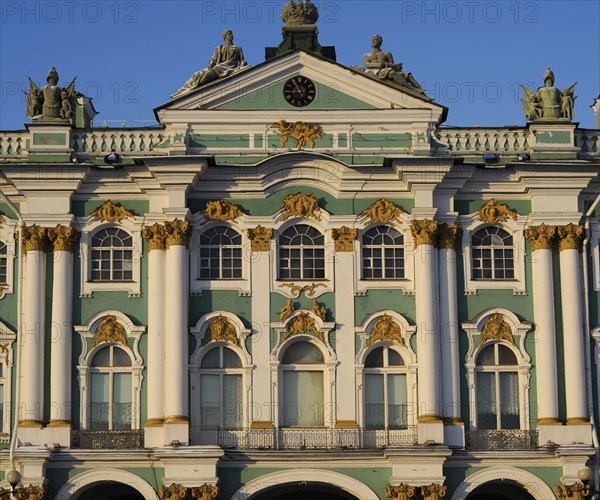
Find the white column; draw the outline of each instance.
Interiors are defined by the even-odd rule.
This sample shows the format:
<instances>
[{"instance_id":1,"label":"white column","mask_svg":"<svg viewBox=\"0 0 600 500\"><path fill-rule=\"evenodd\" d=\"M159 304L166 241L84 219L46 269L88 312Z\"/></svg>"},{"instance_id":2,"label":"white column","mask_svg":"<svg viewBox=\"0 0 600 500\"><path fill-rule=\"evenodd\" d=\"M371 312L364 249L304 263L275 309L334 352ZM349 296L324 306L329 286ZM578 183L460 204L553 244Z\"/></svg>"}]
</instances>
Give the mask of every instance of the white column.
<instances>
[{"instance_id":1,"label":"white column","mask_svg":"<svg viewBox=\"0 0 600 500\"><path fill-rule=\"evenodd\" d=\"M41 427L43 423L43 407L44 327L44 296L46 267L47 229L33 225L23 230L24 248L26 255L25 279L23 301L23 312L22 353L21 357L22 367L22 376L20 422L20 427Z\"/></svg>"},{"instance_id":2,"label":"white column","mask_svg":"<svg viewBox=\"0 0 600 500\"><path fill-rule=\"evenodd\" d=\"M71 382L73 377L71 360L72 348L72 315L73 293L73 245L78 234L74 228L59 225L54 229L50 230L49 235L54 247L52 304L52 328L51 357L50 364L51 368L50 405L50 418L49 427L71 427Z\"/></svg>"},{"instance_id":3,"label":"white column","mask_svg":"<svg viewBox=\"0 0 600 500\"><path fill-rule=\"evenodd\" d=\"M166 270L166 234L165 227L157 223L152 226L144 228L144 236L148 243L148 344L147 367L148 384L147 399L147 419L144 427L161 427L165 418L165 328Z\"/></svg>"},{"instance_id":4,"label":"white column","mask_svg":"<svg viewBox=\"0 0 600 500\"><path fill-rule=\"evenodd\" d=\"M440 374L439 359L438 305L437 280L437 249L436 251L438 222L434 220L413 220L411 227L415 248L415 274L418 370L418 423L436 423L441 422Z\"/></svg>"},{"instance_id":5,"label":"white column","mask_svg":"<svg viewBox=\"0 0 600 500\"><path fill-rule=\"evenodd\" d=\"M557 377L557 364L554 295L552 246L557 227L542 225L527 227L526 236L531 242L532 254L532 271L534 318L536 326L536 358L537 382L538 425L560 425L558 410Z\"/></svg>"},{"instance_id":6,"label":"white column","mask_svg":"<svg viewBox=\"0 0 600 500\"><path fill-rule=\"evenodd\" d=\"M167 240L166 265L165 310L165 321L167 332L165 338L165 362L166 424L187 424L189 420L188 388L189 384L189 369L188 328L189 286L187 245L188 237L191 228L189 222L176 220L165 224L168 233Z\"/></svg>"},{"instance_id":7,"label":"white column","mask_svg":"<svg viewBox=\"0 0 600 500\"><path fill-rule=\"evenodd\" d=\"M580 251L584 231L582 226L571 225L559 227L560 271L563 326L566 398L567 414L567 424L589 424L586 407L586 388L583 321L580 267Z\"/></svg>"}]
</instances>

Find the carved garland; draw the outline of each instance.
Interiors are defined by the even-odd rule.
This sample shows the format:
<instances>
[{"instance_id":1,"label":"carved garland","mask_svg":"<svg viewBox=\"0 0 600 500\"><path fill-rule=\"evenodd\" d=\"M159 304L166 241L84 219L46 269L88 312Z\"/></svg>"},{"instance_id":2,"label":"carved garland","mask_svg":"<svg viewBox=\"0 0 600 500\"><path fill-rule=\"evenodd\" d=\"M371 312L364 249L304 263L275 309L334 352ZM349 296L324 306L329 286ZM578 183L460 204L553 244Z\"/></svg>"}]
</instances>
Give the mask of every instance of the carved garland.
<instances>
[{"instance_id":1,"label":"carved garland","mask_svg":"<svg viewBox=\"0 0 600 500\"><path fill-rule=\"evenodd\" d=\"M273 228L266 228L260 225L255 228L247 230L247 235L250 240L251 244L251 252L262 252L269 251L270 241L272 237L273 232Z\"/></svg>"},{"instance_id":2,"label":"carved garland","mask_svg":"<svg viewBox=\"0 0 600 500\"><path fill-rule=\"evenodd\" d=\"M402 331L399 325L393 320L391 316L384 314L376 322L372 328L367 342L367 346L370 346L379 341L395 341L403 345L404 345L404 340L402 336Z\"/></svg>"},{"instance_id":3,"label":"carved garland","mask_svg":"<svg viewBox=\"0 0 600 500\"><path fill-rule=\"evenodd\" d=\"M206 205L204 212L208 219L222 221L234 221L243 214L239 207L230 203L228 200L222 199L215 201L209 201Z\"/></svg>"},{"instance_id":4,"label":"carved garland","mask_svg":"<svg viewBox=\"0 0 600 500\"><path fill-rule=\"evenodd\" d=\"M50 240L53 244L54 251L66 251L72 253L74 244L78 237L78 234L75 228L71 227L66 227L59 224L53 229L49 229L48 234Z\"/></svg>"},{"instance_id":5,"label":"carved garland","mask_svg":"<svg viewBox=\"0 0 600 500\"><path fill-rule=\"evenodd\" d=\"M292 336L300 334L311 333L325 344L326 342L323 334L316 329L315 321L307 312L302 312L292 319L288 324L286 328L286 331L280 342L284 342Z\"/></svg>"},{"instance_id":6,"label":"carved garland","mask_svg":"<svg viewBox=\"0 0 600 500\"><path fill-rule=\"evenodd\" d=\"M553 242L557 234L557 226L547 226L544 224L536 226L530 226L526 228L525 235L527 239L531 241L531 246L532 252L542 249L546 249L551 250L552 248Z\"/></svg>"},{"instance_id":7,"label":"carved garland","mask_svg":"<svg viewBox=\"0 0 600 500\"><path fill-rule=\"evenodd\" d=\"M357 238L358 230L349 228L343 225L340 229L332 229L332 236L334 240L336 252L354 252L354 242Z\"/></svg>"},{"instance_id":8,"label":"carved garland","mask_svg":"<svg viewBox=\"0 0 600 500\"><path fill-rule=\"evenodd\" d=\"M504 316L500 313L493 313L483 327L480 338L479 345L480 346L489 340L505 340L515 345L514 339L509 324L505 321Z\"/></svg>"},{"instance_id":9,"label":"carved garland","mask_svg":"<svg viewBox=\"0 0 600 500\"><path fill-rule=\"evenodd\" d=\"M239 347L239 342L237 336L235 326L225 317L221 315L212 320L209 326L208 332L209 334L206 339L208 342L213 341L221 341L230 342Z\"/></svg>"},{"instance_id":10,"label":"carved garland","mask_svg":"<svg viewBox=\"0 0 600 500\"><path fill-rule=\"evenodd\" d=\"M134 213L127 209L120 204L115 204L110 200L108 200L93 211L90 215L93 219L102 222L106 221L111 223L118 222L126 218L134 218Z\"/></svg>"},{"instance_id":11,"label":"carved garland","mask_svg":"<svg viewBox=\"0 0 600 500\"><path fill-rule=\"evenodd\" d=\"M312 218L318 221L321 221L321 210L318 204L318 199L313 195L308 195L299 192L299 193L287 195L283 201L282 216L282 220L287 220L293 217L299 217Z\"/></svg>"},{"instance_id":12,"label":"carved garland","mask_svg":"<svg viewBox=\"0 0 600 500\"><path fill-rule=\"evenodd\" d=\"M120 343L127 346L125 328L117 320L115 316L109 315L104 320L98 328L96 334L96 339L94 345L94 347L104 342L111 342Z\"/></svg>"},{"instance_id":13,"label":"carved garland","mask_svg":"<svg viewBox=\"0 0 600 500\"><path fill-rule=\"evenodd\" d=\"M506 222L510 218L516 221L518 213L511 209L505 204L500 204L494 197L478 210L478 216L480 221L492 224L499 222Z\"/></svg>"},{"instance_id":14,"label":"carved garland","mask_svg":"<svg viewBox=\"0 0 600 500\"><path fill-rule=\"evenodd\" d=\"M364 224L369 224L375 222L387 223L391 221L399 221L402 214L405 213L402 208L387 200L382 198L368 207L360 213L360 216L365 217L368 219Z\"/></svg>"}]
</instances>

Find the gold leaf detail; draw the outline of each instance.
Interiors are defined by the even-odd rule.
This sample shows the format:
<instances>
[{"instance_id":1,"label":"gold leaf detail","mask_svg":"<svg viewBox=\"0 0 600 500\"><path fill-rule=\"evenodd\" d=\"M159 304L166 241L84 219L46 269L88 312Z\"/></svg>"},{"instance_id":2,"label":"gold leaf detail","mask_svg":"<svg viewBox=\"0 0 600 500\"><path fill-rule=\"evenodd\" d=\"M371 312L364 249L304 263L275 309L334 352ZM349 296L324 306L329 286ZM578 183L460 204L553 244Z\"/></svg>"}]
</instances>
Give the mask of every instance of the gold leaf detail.
<instances>
[{"instance_id":1,"label":"gold leaf detail","mask_svg":"<svg viewBox=\"0 0 600 500\"><path fill-rule=\"evenodd\" d=\"M299 192L299 193L287 195L284 201L284 205L282 209L282 220L287 220L292 217L300 217L313 218L318 221L322 220L320 214L321 210L318 204L318 199L313 195L308 195Z\"/></svg>"},{"instance_id":2,"label":"gold leaf detail","mask_svg":"<svg viewBox=\"0 0 600 500\"><path fill-rule=\"evenodd\" d=\"M327 308L326 307L319 304L316 299L313 299L310 311L312 312L322 320L325 321L326 316L327 312Z\"/></svg>"},{"instance_id":3,"label":"gold leaf detail","mask_svg":"<svg viewBox=\"0 0 600 500\"><path fill-rule=\"evenodd\" d=\"M318 331L315 325L315 321L307 312L301 312L288 323L285 334L282 339L282 342L295 335L309 333L311 333L325 344L326 342L322 333Z\"/></svg>"},{"instance_id":4,"label":"gold leaf detail","mask_svg":"<svg viewBox=\"0 0 600 500\"><path fill-rule=\"evenodd\" d=\"M133 218L135 214L118 203L114 204L111 200L107 200L106 202L94 210L90 215L95 220L102 222L106 221L111 223L118 222L126 218Z\"/></svg>"},{"instance_id":5,"label":"gold leaf detail","mask_svg":"<svg viewBox=\"0 0 600 500\"><path fill-rule=\"evenodd\" d=\"M218 498L220 494L220 490L219 486L206 484L196 487L191 488L191 498L199 500L209 500Z\"/></svg>"},{"instance_id":6,"label":"gold leaf detail","mask_svg":"<svg viewBox=\"0 0 600 500\"><path fill-rule=\"evenodd\" d=\"M117 320L115 316L109 315L104 320L98 328L96 332L96 338L94 346L96 346L104 342L111 342L120 343L127 346L125 328Z\"/></svg>"},{"instance_id":7,"label":"gold leaf detail","mask_svg":"<svg viewBox=\"0 0 600 500\"><path fill-rule=\"evenodd\" d=\"M386 497L392 500L407 500L415 495L416 491L416 487L402 483L397 486L386 486Z\"/></svg>"},{"instance_id":8,"label":"gold leaf detail","mask_svg":"<svg viewBox=\"0 0 600 500\"><path fill-rule=\"evenodd\" d=\"M404 345L404 340L402 336L402 331L399 325L393 320L391 316L385 314L379 318L371 330L367 344L369 346L379 341L395 341L403 345Z\"/></svg>"},{"instance_id":9,"label":"gold leaf detail","mask_svg":"<svg viewBox=\"0 0 600 500\"><path fill-rule=\"evenodd\" d=\"M10 351L8 350L9 344L7 343L5 344L0 344L0 352L4 352L7 353Z\"/></svg>"},{"instance_id":10,"label":"gold leaf detail","mask_svg":"<svg viewBox=\"0 0 600 500\"><path fill-rule=\"evenodd\" d=\"M307 143L313 150L315 146L314 140L322 138L325 135L320 125L315 124L311 124L299 121L293 123L289 123L284 120L280 120L269 127L275 129L281 134L279 148L284 148L291 137L295 141L297 150L302 150Z\"/></svg>"},{"instance_id":11,"label":"gold leaf detail","mask_svg":"<svg viewBox=\"0 0 600 500\"><path fill-rule=\"evenodd\" d=\"M284 283L279 285L280 288L289 288L292 295L298 297L301 292L305 292L307 297L313 297L316 291L316 288L322 287L326 287L326 285L319 283L312 283L309 285L301 286L291 283Z\"/></svg>"},{"instance_id":12,"label":"gold leaf detail","mask_svg":"<svg viewBox=\"0 0 600 500\"><path fill-rule=\"evenodd\" d=\"M457 239L462 238L462 230L460 226L456 225L449 225L445 223L440 225L439 229L438 240L438 248L455 249Z\"/></svg>"},{"instance_id":13,"label":"gold leaf detail","mask_svg":"<svg viewBox=\"0 0 600 500\"><path fill-rule=\"evenodd\" d=\"M288 299L285 305L281 308L280 313L280 321L282 321L294 312L295 309L293 303L291 299Z\"/></svg>"},{"instance_id":14,"label":"gold leaf detail","mask_svg":"<svg viewBox=\"0 0 600 500\"><path fill-rule=\"evenodd\" d=\"M273 232L273 228L266 228L260 225L255 228L247 230L247 235L250 240L251 244L251 252L262 252L269 251L270 241L272 237Z\"/></svg>"},{"instance_id":15,"label":"gold leaf detail","mask_svg":"<svg viewBox=\"0 0 600 500\"><path fill-rule=\"evenodd\" d=\"M3 225L5 222L6 224L7 218L0 214L0 227L1 229Z\"/></svg>"},{"instance_id":16,"label":"gold leaf detail","mask_svg":"<svg viewBox=\"0 0 600 500\"><path fill-rule=\"evenodd\" d=\"M500 204L494 197L478 210L478 216L480 221L492 224L499 222L504 222L511 218L516 221L518 213L511 209L505 204Z\"/></svg>"},{"instance_id":17,"label":"gold leaf detail","mask_svg":"<svg viewBox=\"0 0 600 500\"><path fill-rule=\"evenodd\" d=\"M235 221L235 219L243 215L243 214L239 207L230 203L228 200L222 199L220 200L207 202L204 212L209 219L223 221Z\"/></svg>"},{"instance_id":18,"label":"gold leaf detail","mask_svg":"<svg viewBox=\"0 0 600 500\"><path fill-rule=\"evenodd\" d=\"M27 488L20 488L15 491L15 498L18 500L44 500L48 492L46 488L39 486L34 486L30 484Z\"/></svg>"},{"instance_id":19,"label":"gold leaf detail","mask_svg":"<svg viewBox=\"0 0 600 500\"><path fill-rule=\"evenodd\" d=\"M421 486L421 494L424 500L438 500L446 495L447 491L447 487L433 483L431 485Z\"/></svg>"},{"instance_id":20,"label":"gold leaf detail","mask_svg":"<svg viewBox=\"0 0 600 500\"><path fill-rule=\"evenodd\" d=\"M44 252L47 250L48 236L48 228L41 227L34 224L32 225L23 227L22 232L23 243L25 252L34 251L40 251Z\"/></svg>"},{"instance_id":21,"label":"gold leaf detail","mask_svg":"<svg viewBox=\"0 0 600 500\"><path fill-rule=\"evenodd\" d=\"M66 227L59 224L53 229L49 229L48 234L50 240L53 244L54 251L66 251L72 253L74 244L78 237L78 233L75 228L67 226Z\"/></svg>"},{"instance_id":22,"label":"gold leaf detail","mask_svg":"<svg viewBox=\"0 0 600 500\"><path fill-rule=\"evenodd\" d=\"M352 252L354 249L354 242L357 238L358 230L349 228L343 225L340 229L332 229L332 236L334 240L335 244L335 252Z\"/></svg>"},{"instance_id":23,"label":"gold leaf detail","mask_svg":"<svg viewBox=\"0 0 600 500\"><path fill-rule=\"evenodd\" d=\"M148 242L148 251L157 250L164 250L166 247L167 232L165 226L161 224L156 223L151 226L145 226L143 229L143 236Z\"/></svg>"},{"instance_id":24,"label":"gold leaf detail","mask_svg":"<svg viewBox=\"0 0 600 500\"><path fill-rule=\"evenodd\" d=\"M547 226L544 224L537 226L530 226L526 228L525 235L527 239L531 241L532 252L542 249L547 249L551 250L553 242L557 234L557 226Z\"/></svg>"},{"instance_id":25,"label":"gold leaf detail","mask_svg":"<svg viewBox=\"0 0 600 500\"><path fill-rule=\"evenodd\" d=\"M574 225L572 223L566 226L558 226L559 247L559 251L570 249L581 251L585 232L583 225Z\"/></svg>"},{"instance_id":26,"label":"gold leaf detail","mask_svg":"<svg viewBox=\"0 0 600 500\"><path fill-rule=\"evenodd\" d=\"M411 234L412 234L415 247L422 245L430 245L435 246L437 243L437 237L439 225L438 220L424 219L422 220L413 220L411 223Z\"/></svg>"},{"instance_id":27,"label":"gold leaf detail","mask_svg":"<svg viewBox=\"0 0 600 500\"><path fill-rule=\"evenodd\" d=\"M167 233L166 245L167 249L174 245L187 246L189 237L192 231L192 227L188 221L182 221L175 219L174 221L166 222L165 225L166 235Z\"/></svg>"},{"instance_id":28,"label":"gold leaf detail","mask_svg":"<svg viewBox=\"0 0 600 500\"><path fill-rule=\"evenodd\" d=\"M404 212L401 207L398 206L392 202L382 198L368 207L360 213L360 216L366 217L369 220L364 224L369 224L375 222L380 222L387 223L391 221L399 221L401 216Z\"/></svg>"},{"instance_id":29,"label":"gold leaf detail","mask_svg":"<svg viewBox=\"0 0 600 500\"><path fill-rule=\"evenodd\" d=\"M212 320L209 326L209 332L208 341L219 341L230 342L238 346L240 345L236 333L236 328L225 316L220 315Z\"/></svg>"},{"instance_id":30,"label":"gold leaf detail","mask_svg":"<svg viewBox=\"0 0 600 500\"><path fill-rule=\"evenodd\" d=\"M159 491L159 495L161 500L182 500L186 499L188 493L188 489L179 484L172 483L169 487L161 486Z\"/></svg>"},{"instance_id":31,"label":"gold leaf detail","mask_svg":"<svg viewBox=\"0 0 600 500\"><path fill-rule=\"evenodd\" d=\"M489 340L505 340L513 344L515 344L511 328L505 320L503 315L500 313L493 313L483 327L480 338L479 345L480 346Z\"/></svg>"}]
</instances>

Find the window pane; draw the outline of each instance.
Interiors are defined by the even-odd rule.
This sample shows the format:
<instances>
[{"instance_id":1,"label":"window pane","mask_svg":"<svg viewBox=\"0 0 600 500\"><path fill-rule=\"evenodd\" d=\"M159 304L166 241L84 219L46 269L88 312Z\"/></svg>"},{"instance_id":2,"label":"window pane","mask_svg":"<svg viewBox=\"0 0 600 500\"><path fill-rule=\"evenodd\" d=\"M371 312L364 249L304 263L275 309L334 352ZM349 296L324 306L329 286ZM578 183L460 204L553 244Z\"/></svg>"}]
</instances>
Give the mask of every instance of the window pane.
<instances>
[{"instance_id":1,"label":"window pane","mask_svg":"<svg viewBox=\"0 0 600 500\"><path fill-rule=\"evenodd\" d=\"M507 347L502 345L498 345L499 357L499 364L504 365L518 365L517 360L514 352Z\"/></svg>"},{"instance_id":2,"label":"window pane","mask_svg":"<svg viewBox=\"0 0 600 500\"><path fill-rule=\"evenodd\" d=\"M122 349L118 347L113 347L113 366L118 367L126 367L131 366L131 360L128 354Z\"/></svg>"},{"instance_id":3,"label":"window pane","mask_svg":"<svg viewBox=\"0 0 600 500\"><path fill-rule=\"evenodd\" d=\"M91 373L91 387L90 412L90 430L109 430L109 373Z\"/></svg>"},{"instance_id":4,"label":"window pane","mask_svg":"<svg viewBox=\"0 0 600 500\"><path fill-rule=\"evenodd\" d=\"M221 416L221 409L220 404L221 400L220 389L220 375L201 375L201 420L202 428L216 428L220 426Z\"/></svg>"},{"instance_id":5,"label":"window pane","mask_svg":"<svg viewBox=\"0 0 600 500\"><path fill-rule=\"evenodd\" d=\"M242 385L242 375L225 375L223 378L224 385L223 390L224 427L228 429L237 429L242 427L242 406L243 402Z\"/></svg>"},{"instance_id":6,"label":"window pane","mask_svg":"<svg viewBox=\"0 0 600 500\"><path fill-rule=\"evenodd\" d=\"M388 366L399 366L404 365L403 361L399 353L392 349L388 348Z\"/></svg>"},{"instance_id":7,"label":"window pane","mask_svg":"<svg viewBox=\"0 0 600 500\"><path fill-rule=\"evenodd\" d=\"M0 383L0 431L2 431L4 427L4 416L3 412L4 394L4 385ZM2 366L0 363L0 367Z\"/></svg>"},{"instance_id":8,"label":"window pane","mask_svg":"<svg viewBox=\"0 0 600 500\"><path fill-rule=\"evenodd\" d=\"M202 368L220 368L220 348L215 348L206 353L202 360L201 365Z\"/></svg>"},{"instance_id":9,"label":"window pane","mask_svg":"<svg viewBox=\"0 0 600 500\"><path fill-rule=\"evenodd\" d=\"M495 378L494 373L476 373L476 392L477 414L477 428L482 430L489 429L497 429L496 393Z\"/></svg>"},{"instance_id":10,"label":"window pane","mask_svg":"<svg viewBox=\"0 0 600 500\"><path fill-rule=\"evenodd\" d=\"M365 374L365 390L364 394L365 402L365 422L367 428L383 428L385 425L384 400L384 390L383 375L379 374Z\"/></svg>"},{"instance_id":11,"label":"window pane","mask_svg":"<svg viewBox=\"0 0 600 500\"><path fill-rule=\"evenodd\" d=\"M298 342L289 346L284 353L282 361L283 364L318 364L324 362L323 353L315 346L308 342Z\"/></svg>"},{"instance_id":12,"label":"window pane","mask_svg":"<svg viewBox=\"0 0 600 500\"><path fill-rule=\"evenodd\" d=\"M477 365L484 366L496 365L495 359L494 352L494 345L489 345L480 352L477 357Z\"/></svg>"},{"instance_id":13,"label":"window pane","mask_svg":"<svg viewBox=\"0 0 600 500\"><path fill-rule=\"evenodd\" d=\"M520 423L519 400L518 374L513 372L514 373L500 373L500 392L501 424L501 428L506 429L520 429Z\"/></svg>"},{"instance_id":14,"label":"window pane","mask_svg":"<svg viewBox=\"0 0 600 500\"><path fill-rule=\"evenodd\" d=\"M296 371L284 371L283 376L283 380L284 384L283 389L284 398L283 411L283 426L297 426L308 427L321 426L324 424L323 399L324 388L323 387L323 373L320 371L306 371L302 372Z\"/></svg>"},{"instance_id":15,"label":"window pane","mask_svg":"<svg viewBox=\"0 0 600 500\"><path fill-rule=\"evenodd\" d=\"M113 406L113 430L122 430L131 429L132 413L132 373L115 373L113 381L113 395L114 399Z\"/></svg>"},{"instance_id":16,"label":"window pane","mask_svg":"<svg viewBox=\"0 0 600 500\"><path fill-rule=\"evenodd\" d=\"M370 368L383 367L383 347L379 347L370 352L367 357L365 361L365 367Z\"/></svg>"},{"instance_id":17,"label":"window pane","mask_svg":"<svg viewBox=\"0 0 600 500\"><path fill-rule=\"evenodd\" d=\"M223 348L224 358L224 363L223 368L241 368L242 364L240 359L238 355L232 350L228 348Z\"/></svg>"},{"instance_id":18,"label":"window pane","mask_svg":"<svg viewBox=\"0 0 600 500\"><path fill-rule=\"evenodd\" d=\"M105 347L97 352L94 356L92 360L91 366L98 367L108 367L110 364L110 347Z\"/></svg>"},{"instance_id":19,"label":"window pane","mask_svg":"<svg viewBox=\"0 0 600 500\"><path fill-rule=\"evenodd\" d=\"M387 379L388 385L388 426L391 428L396 428L406 426L408 421L407 414L407 399L406 374L390 374Z\"/></svg>"}]
</instances>

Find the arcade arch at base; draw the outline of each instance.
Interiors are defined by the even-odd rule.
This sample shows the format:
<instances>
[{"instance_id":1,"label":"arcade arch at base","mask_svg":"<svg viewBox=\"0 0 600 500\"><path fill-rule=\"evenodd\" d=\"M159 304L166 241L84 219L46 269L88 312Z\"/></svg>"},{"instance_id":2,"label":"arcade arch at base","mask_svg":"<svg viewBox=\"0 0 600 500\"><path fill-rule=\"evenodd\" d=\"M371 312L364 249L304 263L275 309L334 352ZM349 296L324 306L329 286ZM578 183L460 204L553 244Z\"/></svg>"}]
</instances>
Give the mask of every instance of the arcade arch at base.
<instances>
[{"instance_id":1,"label":"arcade arch at base","mask_svg":"<svg viewBox=\"0 0 600 500\"><path fill-rule=\"evenodd\" d=\"M485 483L505 481L510 481L511 485L519 486L536 500L548 500L557 498L552 490L545 482L535 475L521 469L510 467L491 467L473 474L463 481L455 491L450 500L464 500L468 499L469 494Z\"/></svg>"},{"instance_id":2,"label":"arcade arch at base","mask_svg":"<svg viewBox=\"0 0 600 500\"><path fill-rule=\"evenodd\" d=\"M124 471L116 469L97 469L84 472L76 476L62 486L54 500L82 500L86 498L85 493L93 490L95 486L100 486L109 484L114 486L121 484L129 487L136 491L146 500L159 500L155 491L145 480L134 474ZM123 492L126 493L126 488L123 488Z\"/></svg>"},{"instance_id":3,"label":"arcade arch at base","mask_svg":"<svg viewBox=\"0 0 600 500\"><path fill-rule=\"evenodd\" d=\"M283 486L292 483L297 483L305 481L311 483L321 483L330 485L338 488L345 492L350 494L361 500L378 500L378 496L367 486L352 477L336 472L317 469L295 469L271 473L254 479L243 486L233 495L231 500L249 500L251 496L278 485Z\"/></svg>"}]
</instances>

